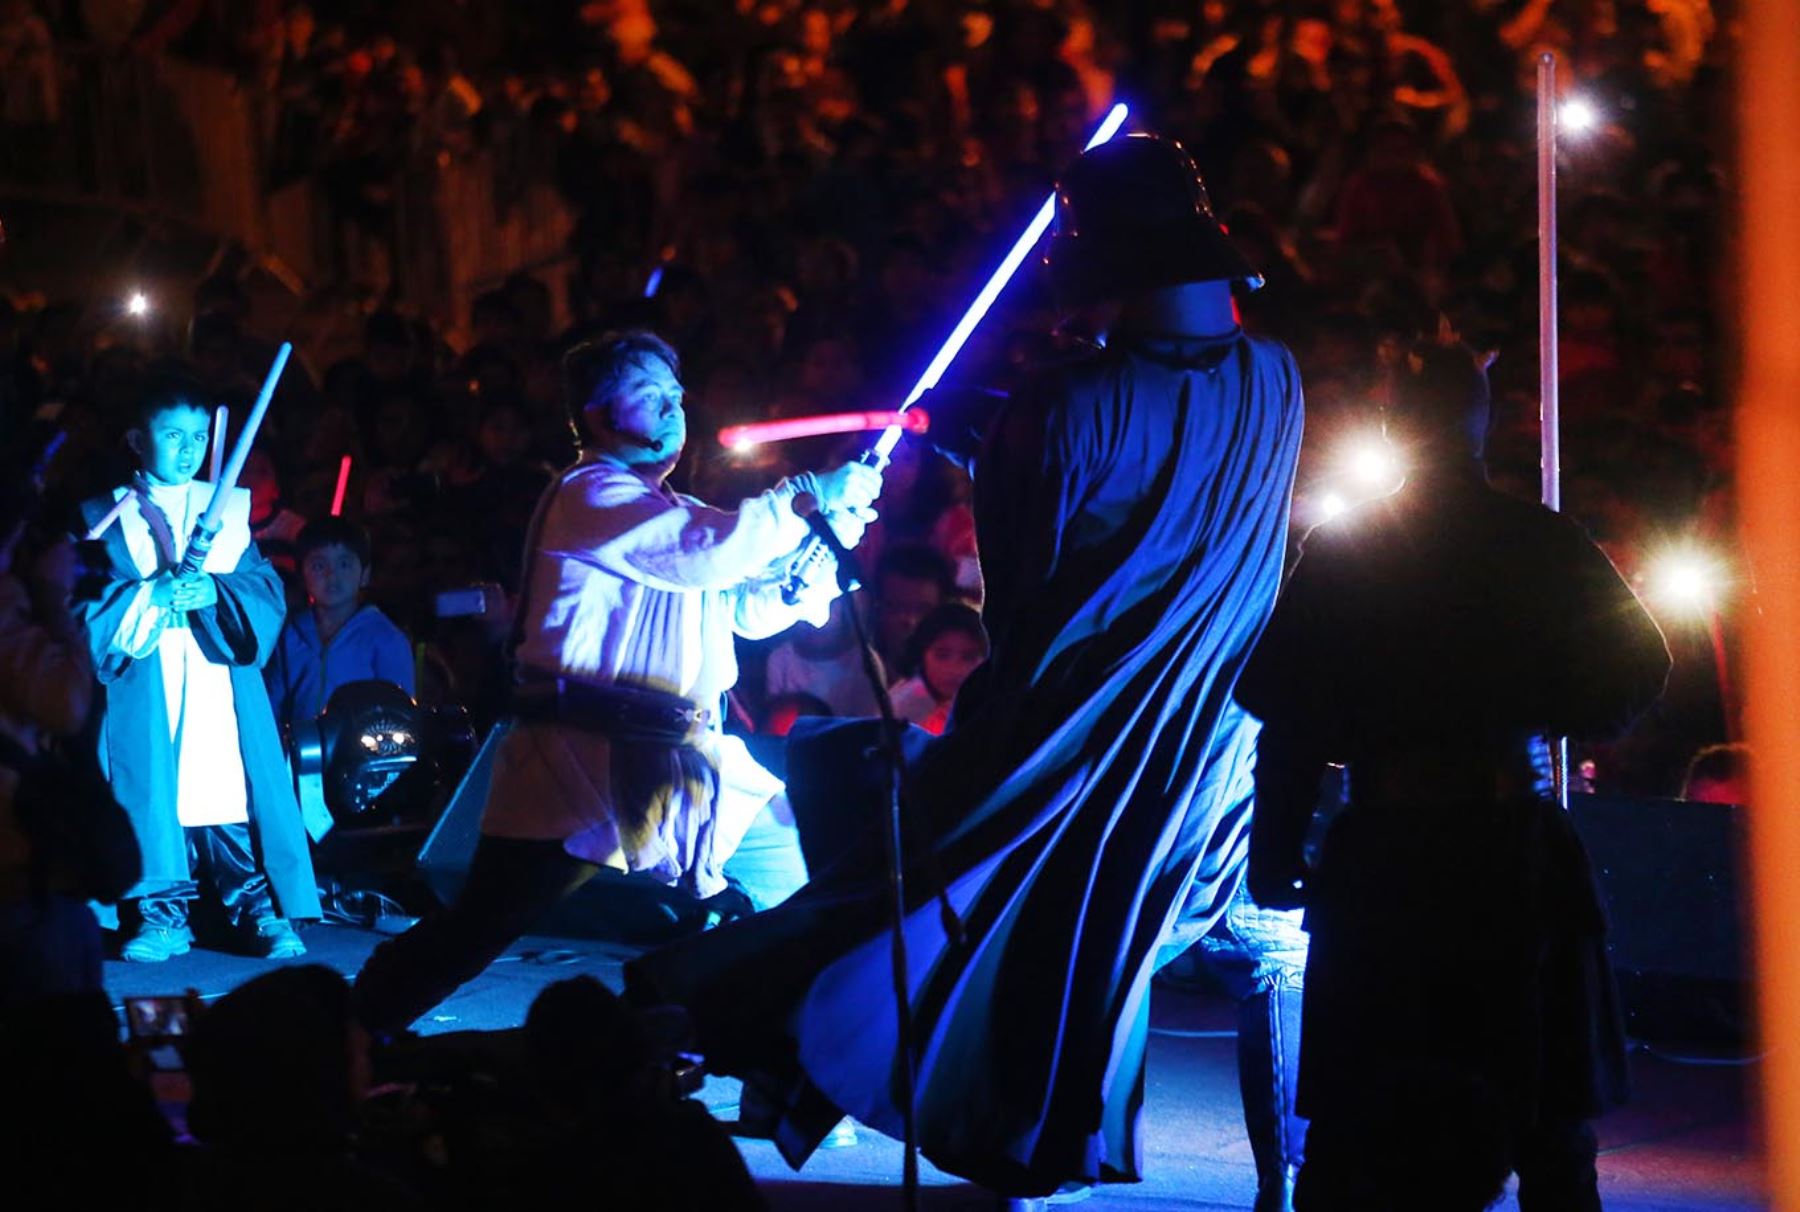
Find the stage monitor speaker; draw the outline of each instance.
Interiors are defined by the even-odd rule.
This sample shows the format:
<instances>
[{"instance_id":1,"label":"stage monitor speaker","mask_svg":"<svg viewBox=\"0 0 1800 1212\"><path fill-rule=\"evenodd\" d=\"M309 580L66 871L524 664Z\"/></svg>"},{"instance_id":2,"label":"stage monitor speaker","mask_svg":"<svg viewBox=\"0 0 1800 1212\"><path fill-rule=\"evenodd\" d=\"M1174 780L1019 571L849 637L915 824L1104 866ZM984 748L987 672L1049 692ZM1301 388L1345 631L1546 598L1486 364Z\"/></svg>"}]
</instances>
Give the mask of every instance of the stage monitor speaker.
<instances>
[{"instance_id":1,"label":"stage monitor speaker","mask_svg":"<svg viewBox=\"0 0 1800 1212\"><path fill-rule=\"evenodd\" d=\"M1696 1041L1741 1048L1750 1038L1745 883L1740 879L1745 811L1741 807L1698 802L1572 795L1570 811L1592 859L1609 914L1611 950L1631 1034L1638 1039Z\"/></svg>"},{"instance_id":2,"label":"stage monitor speaker","mask_svg":"<svg viewBox=\"0 0 1800 1212\"><path fill-rule=\"evenodd\" d=\"M581 937L639 946L655 945L700 932L709 922L709 910L696 897L645 877L604 869L532 928L532 932L562 937ZM482 814L492 780L495 758L504 729L498 727L489 735L418 853L416 868L439 902L449 904L462 889L480 834Z\"/></svg>"}]
</instances>

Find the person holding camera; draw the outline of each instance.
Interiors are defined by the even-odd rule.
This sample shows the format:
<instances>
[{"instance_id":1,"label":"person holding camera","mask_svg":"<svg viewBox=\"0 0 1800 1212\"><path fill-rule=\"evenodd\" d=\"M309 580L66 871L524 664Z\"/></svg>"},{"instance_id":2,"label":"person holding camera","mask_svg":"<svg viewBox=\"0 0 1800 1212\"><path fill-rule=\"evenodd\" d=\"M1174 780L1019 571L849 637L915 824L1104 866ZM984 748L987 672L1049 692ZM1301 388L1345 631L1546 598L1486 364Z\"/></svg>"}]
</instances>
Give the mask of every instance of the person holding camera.
<instances>
[{"instance_id":1,"label":"person holding camera","mask_svg":"<svg viewBox=\"0 0 1800 1212\"><path fill-rule=\"evenodd\" d=\"M198 383L174 370L152 376L126 439L142 468L130 483L81 504L83 526L93 527L124 498L129 502L102 536L107 569L99 592L76 608L105 699L98 741L101 765L135 829L144 861L142 878L121 905L122 957L131 962L161 962L190 949L189 913L203 882L218 899L239 950L264 958L294 958L306 951L291 920L318 918L320 910L306 836L261 672L279 637L286 609L282 581L250 538L250 491L235 489L201 572L179 573L190 534L212 498L213 486L194 480L206 450L212 410Z\"/></svg>"},{"instance_id":2,"label":"person holding camera","mask_svg":"<svg viewBox=\"0 0 1800 1212\"><path fill-rule=\"evenodd\" d=\"M512 639L516 673L512 707L499 735L479 840L461 897L445 911L377 949L358 978L359 1013L373 1030L398 1031L484 969L545 911L605 867L643 873L703 900L727 890L722 868L750 824L783 787L723 730L721 703L738 676L733 637L767 638L802 620L822 626L838 589L829 575L791 606L780 592L788 565L811 532L806 515L820 510L847 547L859 542L881 487L881 473L861 463L795 476L727 511L675 492L666 485L687 437L677 354L652 333L631 330L578 346L565 358L565 386L583 453L541 498L528 533L526 561Z\"/></svg>"}]
</instances>

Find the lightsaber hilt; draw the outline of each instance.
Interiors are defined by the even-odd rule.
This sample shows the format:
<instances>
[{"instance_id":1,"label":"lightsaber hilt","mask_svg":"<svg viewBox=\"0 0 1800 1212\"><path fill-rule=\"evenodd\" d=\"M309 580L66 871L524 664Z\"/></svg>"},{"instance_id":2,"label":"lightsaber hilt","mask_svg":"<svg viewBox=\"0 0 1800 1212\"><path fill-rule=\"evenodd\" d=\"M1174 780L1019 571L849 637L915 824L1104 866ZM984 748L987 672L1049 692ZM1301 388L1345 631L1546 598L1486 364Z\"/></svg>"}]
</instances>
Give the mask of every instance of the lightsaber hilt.
<instances>
[{"instance_id":1,"label":"lightsaber hilt","mask_svg":"<svg viewBox=\"0 0 1800 1212\"><path fill-rule=\"evenodd\" d=\"M819 526L829 526L822 510L808 519L810 525L815 528L798 549L790 565L781 590L783 602L790 606L796 605L832 553L828 545L815 530ZM885 451L879 441L859 457L859 462L882 471L887 465L892 448L891 443ZM898 426L890 432L898 433Z\"/></svg>"},{"instance_id":2,"label":"lightsaber hilt","mask_svg":"<svg viewBox=\"0 0 1800 1212\"><path fill-rule=\"evenodd\" d=\"M176 571L177 577L189 577L199 574L202 570L217 533L217 530L208 530L203 523L197 523L188 541L181 564Z\"/></svg>"}]
</instances>

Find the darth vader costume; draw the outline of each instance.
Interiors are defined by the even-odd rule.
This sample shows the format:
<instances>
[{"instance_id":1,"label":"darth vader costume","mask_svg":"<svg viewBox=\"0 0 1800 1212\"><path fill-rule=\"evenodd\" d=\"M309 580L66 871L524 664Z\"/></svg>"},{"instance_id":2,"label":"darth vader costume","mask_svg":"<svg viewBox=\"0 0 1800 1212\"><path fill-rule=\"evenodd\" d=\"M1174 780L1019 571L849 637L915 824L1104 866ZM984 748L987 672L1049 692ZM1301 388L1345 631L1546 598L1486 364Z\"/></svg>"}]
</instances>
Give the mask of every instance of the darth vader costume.
<instances>
[{"instance_id":1,"label":"darth vader costume","mask_svg":"<svg viewBox=\"0 0 1800 1212\"><path fill-rule=\"evenodd\" d=\"M1231 703L1234 684L1275 600L1286 546L1288 502L1303 423L1299 374L1287 350L1236 327L1228 284L1259 281L1215 221L1191 159L1173 142L1135 134L1086 152L1061 183L1050 269L1071 300L1126 305L1103 348L1040 374L1007 402L976 461L974 501L992 656L963 689L945 737L907 736L906 834L913 899L905 922L921 1148L935 1165L1011 1196L1040 1197L1065 1184L1136 1180L1142 1167L1141 1115L1149 988L1160 941L1186 905L1207 926L1223 921L1238 900L1247 851L1255 723ZM900 1135L890 922L878 841L866 836L779 908L644 958L627 970L634 992L686 1005L712 1068L739 1076L779 1113L772 1134L797 1166L842 1114ZM847 787L879 785L867 756L875 724L840 724L789 746L789 798L848 814ZM1131 302L1159 298L1176 322L1154 325ZM961 938L951 938L933 892L940 890L961 920ZM1211 322L1191 322L1196 299Z\"/></svg>"}]
</instances>

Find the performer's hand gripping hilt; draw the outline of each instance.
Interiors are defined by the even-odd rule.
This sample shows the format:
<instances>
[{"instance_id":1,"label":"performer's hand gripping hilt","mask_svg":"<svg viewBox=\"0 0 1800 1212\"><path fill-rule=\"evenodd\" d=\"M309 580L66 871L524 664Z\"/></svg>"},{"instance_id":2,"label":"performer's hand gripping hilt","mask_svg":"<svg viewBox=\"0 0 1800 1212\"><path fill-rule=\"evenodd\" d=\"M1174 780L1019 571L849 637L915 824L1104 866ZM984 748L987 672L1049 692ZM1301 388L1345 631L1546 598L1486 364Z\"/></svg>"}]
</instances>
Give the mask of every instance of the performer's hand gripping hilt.
<instances>
[{"instance_id":1,"label":"performer's hand gripping hilt","mask_svg":"<svg viewBox=\"0 0 1800 1212\"><path fill-rule=\"evenodd\" d=\"M783 601L790 606L796 605L825 565L832 553L823 539L815 532L804 541L791 562L781 590ZM878 470L884 470L889 459L873 446L861 455L859 461Z\"/></svg>"}]
</instances>

